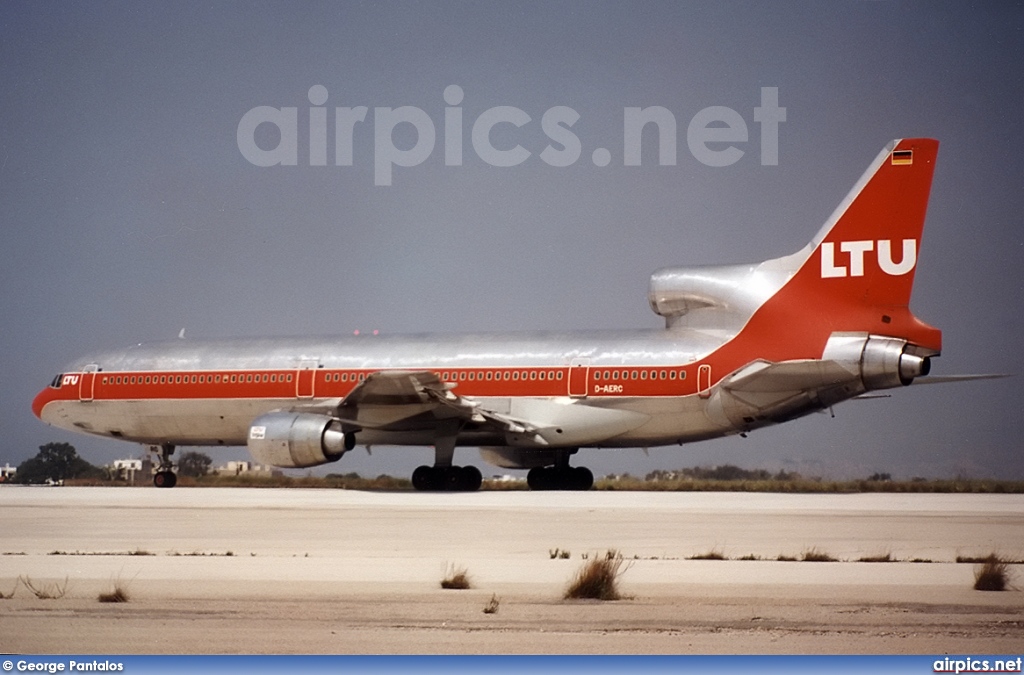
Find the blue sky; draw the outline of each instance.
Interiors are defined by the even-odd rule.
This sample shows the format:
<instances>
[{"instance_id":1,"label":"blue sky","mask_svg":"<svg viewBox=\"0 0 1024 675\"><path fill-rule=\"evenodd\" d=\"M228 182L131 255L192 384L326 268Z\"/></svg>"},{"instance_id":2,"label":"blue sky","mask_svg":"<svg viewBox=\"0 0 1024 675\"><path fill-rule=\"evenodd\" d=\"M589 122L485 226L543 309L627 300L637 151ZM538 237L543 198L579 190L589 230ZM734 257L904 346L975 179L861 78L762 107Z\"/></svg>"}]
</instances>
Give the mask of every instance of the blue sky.
<instances>
[{"instance_id":1,"label":"blue sky","mask_svg":"<svg viewBox=\"0 0 1024 675\"><path fill-rule=\"evenodd\" d=\"M885 143L896 137L929 136L942 141L911 308L924 320L944 330L945 344L934 373L1023 372L1021 299L1024 288L1024 144L1019 128L1024 96L1024 10L1021 3L855 2L430 3L3 3L0 7L0 346L5 368L0 383L0 462L19 463L48 441L71 441L85 458L97 464L138 452L138 447L49 429L30 414L30 400L74 355L178 335L206 336L485 331L657 327L645 297L649 273L662 266L756 261L793 252L806 243ZM600 474L721 463L845 477L886 470L894 475L1024 477L1020 421L1024 408L1019 377L1005 380L900 390L890 399L845 403L834 411L738 438L652 450L592 451L581 460ZM374 109L405 106L424 110L438 133L432 153L415 166L394 168L391 186L375 185ZM256 106L297 107L297 165L257 167L243 157L236 134L242 117ZM707 106L727 106L742 117L750 135L739 160L726 167L705 166L687 149L687 124ZM623 109L662 105L678 121L677 162L659 166L656 139L645 134L642 166L624 166ZM497 148L523 147L531 156L516 167L493 167L474 151L470 134L474 121L495 105L520 108L531 122L496 127L491 138ZM582 153L569 167L550 166L539 155L550 142L540 121L556 105L573 109ZM359 450L330 469L401 473L430 460L430 450L379 448L371 457ZM753 118L763 87L776 88L787 120L779 125L778 165L761 165L760 127ZM327 90L329 163L310 165L309 89L317 84ZM367 121L353 127L352 166L334 165L334 107L368 107ZM462 87L463 163L445 164L445 88ZM396 148L408 150L417 140L405 124L393 134ZM266 150L277 141L264 124L255 138ZM239 449L212 452L215 462L247 456ZM606 167L591 160L598 147L611 157Z\"/></svg>"}]
</instances>

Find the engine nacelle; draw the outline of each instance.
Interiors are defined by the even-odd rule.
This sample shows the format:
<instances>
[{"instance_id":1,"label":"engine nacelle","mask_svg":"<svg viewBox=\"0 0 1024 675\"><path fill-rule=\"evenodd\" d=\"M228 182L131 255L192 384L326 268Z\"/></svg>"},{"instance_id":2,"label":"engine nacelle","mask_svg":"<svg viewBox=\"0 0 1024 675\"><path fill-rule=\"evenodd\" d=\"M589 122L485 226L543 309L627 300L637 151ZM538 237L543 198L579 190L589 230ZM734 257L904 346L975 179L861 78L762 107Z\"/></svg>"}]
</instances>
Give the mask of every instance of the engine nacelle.
<instances>
[{"instance_id":1,"label":"engine nacelle","mask_svg":"<svg viewBox=\"0 0 1024 675\"><path fill-rule=\"evenodd\" d=\"M247 443L249 451L257 462L284 468L305 468L337 461L346 452L344 432L339 421L324 415L308 413L272 412L256 418L250 426Z\"/></svg>"},{"instance_id":2,"label":"engine nacelle","mask_svg":"<svg viewBox=\"0 0 1024 675\"><path fill-rule=\"evenodd\" d=\"M866 390L882 389L910 385L916 377L927 375L930 370L930 359L927 353L920 353L916 347L901 339L886 337L858 335L833 335L829 340L823 355L824 359L834 360L860 375Z\"/></svg>"}]
</instances>

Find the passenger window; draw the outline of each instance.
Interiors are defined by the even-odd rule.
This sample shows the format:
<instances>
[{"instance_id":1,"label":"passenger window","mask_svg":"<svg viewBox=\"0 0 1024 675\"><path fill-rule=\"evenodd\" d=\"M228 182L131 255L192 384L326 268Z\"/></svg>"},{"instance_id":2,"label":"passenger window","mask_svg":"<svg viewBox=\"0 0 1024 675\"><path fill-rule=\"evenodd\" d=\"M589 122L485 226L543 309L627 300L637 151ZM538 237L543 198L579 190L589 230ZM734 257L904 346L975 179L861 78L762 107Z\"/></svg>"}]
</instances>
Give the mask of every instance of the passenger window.
<instances>
[{"instance_id":1,"label":"passenger window","mask_svg":"<svg viewBox=\"0 0 1024 675\"><path fill-rule=\"evenodd\" d=\"M563 373L562 371L558 371L557 374L557 380L561 381L563 378Z\"/></svg>"},{"instance_id":2,"label":"passenger window","mask_svg":"<svg viewBox=\"0 0 1024 675\"><path fill-rule=\"evenodd\" d=\"M686 371L682 370L684 371L679 371L679 379L681 379L681 380L686 378Z\"/></svg>"},{"instance_id":3,"label":"passenger window","mask_svg":"<svg viewBox=\"0 0 1024 675\"><path fill-rule=\"evenodd\" d=\"M631 379L635 380L638 379L638 371L632 371L631 375Z\"/></svg>"}]
</instances>

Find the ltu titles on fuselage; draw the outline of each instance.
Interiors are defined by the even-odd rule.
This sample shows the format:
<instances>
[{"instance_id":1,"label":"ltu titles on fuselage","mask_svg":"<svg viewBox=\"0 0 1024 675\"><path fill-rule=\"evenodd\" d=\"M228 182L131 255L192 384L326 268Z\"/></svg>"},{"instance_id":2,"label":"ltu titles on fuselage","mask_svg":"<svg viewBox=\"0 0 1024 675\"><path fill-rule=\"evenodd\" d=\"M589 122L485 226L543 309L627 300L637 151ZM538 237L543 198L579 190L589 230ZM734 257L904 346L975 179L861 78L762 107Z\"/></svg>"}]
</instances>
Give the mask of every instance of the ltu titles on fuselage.
<instances>
[{"instance_id":1,"label":"ltu titles on fuselage","mask_svg":"<svg viewBox=\"0 0 1024 675\"><path fill-rule=\"evenodd\" d=\"M370 122L368 106L337 106L330 112L324 105L329 97L327 88L316 84L308 90L309 143L300 143L299 107L258 105L245 113L237 126L236 139L241 155L256 167L297 166L301 148L308 148L309 166L353 166L356 135L367 125L373 124L374 185L391 186L393 167L415 167L428 159L434 151L438 134L437 127L429 114L417 106L375 107ZM539 146L530 136L531 115L517 106L501 105L483 110L470 124L470 141L477 158L494 167L515 167L525 162L534 154L522 145ZM694 159L709 167L730 166L741 159L746 151L737 146L748 143L748 124L742 114L726 106L707 106L692 116L685 129L686 145ZM624 166L641 166L641 139L644 128L651 124L658 139L658 165L676 166L678 125L674 113L663 106L624 107L622 135ZM584 145L573 130L581 115L569 106L552 106L541 115L540 128L549 143L538 152L542 161L553 167L570 167L580 159ZM778 106L778 88L762 87L760 104L753 109L752 121L760 126L760 164L772 166L778 164L779 124L786 120L786 109ZM444 90L445 112L441 131L445 166L463 166L464 154L463 88L452 84ZM279 137L275 147L264 148L256 141L260 125L276 127ZM396 129L405 126L415 131L415 142L408 149L400 149L393 138ZM611 152L602 145L591 152L592 164L603 168L612 162ZM491 132L496 128L516 140L494 143ZM328 146L328 128L333 129L334 141L333 153ZM618 145L620 138L603 139L603 145ZM602 142L590 138L589 148Z\"/></svg>"}]
</instances>

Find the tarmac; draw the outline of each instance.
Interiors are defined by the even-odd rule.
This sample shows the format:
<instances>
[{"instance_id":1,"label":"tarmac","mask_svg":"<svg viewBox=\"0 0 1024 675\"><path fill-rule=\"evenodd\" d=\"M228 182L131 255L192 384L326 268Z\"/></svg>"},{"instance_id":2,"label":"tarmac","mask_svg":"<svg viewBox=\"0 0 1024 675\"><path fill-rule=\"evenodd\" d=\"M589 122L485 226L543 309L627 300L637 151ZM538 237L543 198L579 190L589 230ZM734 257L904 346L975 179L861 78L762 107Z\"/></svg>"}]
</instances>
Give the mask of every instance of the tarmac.
<instances>
[{"instance_id":1,"label":"tarmac","mask_svg":"<svg viewBox=\"0 0 1024 675\"><path fill-rule=\"evenodd\" d=\"M1016 653L1024 650L1024 595L1017 589L988 593L972 589L976 565L956 562L957 556L1024 559L1024 496L964 494L821 494L606 492L373 493L341 490L217 488L40 488L5 486L0 487L0 594L13 596L0 601L0 651L19 653L490 653ZM583 564L612 550L622 557L621 601L563 600L566 585ZM442 590L441 578L463 568L473 582L470 590ZM99 595L119 587L129 595L128 603L100 603ZM833 562L800 562L811 553L822 554ZM1010 565L1010 573L1019 585L1022 565ZM892 562L860 562L887 556Z\"/></svg>"}]
</instances>

